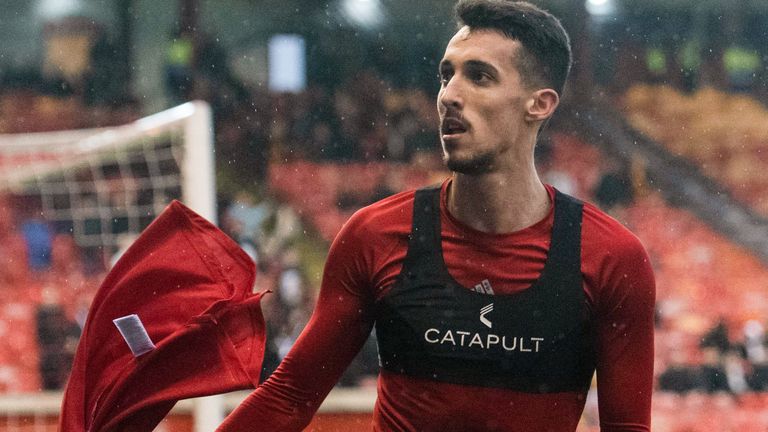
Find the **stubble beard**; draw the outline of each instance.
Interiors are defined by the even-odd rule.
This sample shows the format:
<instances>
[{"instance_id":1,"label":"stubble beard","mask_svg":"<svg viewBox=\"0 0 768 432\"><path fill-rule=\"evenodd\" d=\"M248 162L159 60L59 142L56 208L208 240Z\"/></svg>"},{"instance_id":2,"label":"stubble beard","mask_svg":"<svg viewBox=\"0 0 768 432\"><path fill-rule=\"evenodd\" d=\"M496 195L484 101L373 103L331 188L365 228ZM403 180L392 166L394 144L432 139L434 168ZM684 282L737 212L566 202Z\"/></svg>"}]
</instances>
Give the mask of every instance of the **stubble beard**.
<instances>
[{"instance_id":1,"label":"stubble beard","mask_svg":"<svg viewBox=\"0 0 768 432\"><path fill-rule=\"evenodd\" d=\"M454 157L450 157L447 152L443 152L443 159L448 169L454 172L469 175L480 175L490 173L494 171L495 161L495 154L490 151L472 155L469 157L461 159Z\"/></svg>"}]
</instances>

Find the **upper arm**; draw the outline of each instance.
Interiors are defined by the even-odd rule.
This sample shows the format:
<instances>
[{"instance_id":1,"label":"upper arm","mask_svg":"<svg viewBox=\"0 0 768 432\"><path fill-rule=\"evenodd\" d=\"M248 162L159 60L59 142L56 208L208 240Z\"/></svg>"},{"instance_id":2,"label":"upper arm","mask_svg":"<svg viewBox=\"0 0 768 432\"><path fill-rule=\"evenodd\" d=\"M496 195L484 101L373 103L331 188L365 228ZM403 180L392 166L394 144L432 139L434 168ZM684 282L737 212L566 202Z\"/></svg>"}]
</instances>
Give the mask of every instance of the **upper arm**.
<instances>
[{"instance_id":1,"label":"upper arm","mask_svg":"<svg viewBox=\"0 0 768 432\"><path fill-rule=\"evenodd\" d=\"M651 397L653 386L655 283L648 256L638 241L634 237L620 246L603 264L603 272L596 312L597 322L596 332L598 397L601 431L650 431Z\"/></svg>"}]
</instances>

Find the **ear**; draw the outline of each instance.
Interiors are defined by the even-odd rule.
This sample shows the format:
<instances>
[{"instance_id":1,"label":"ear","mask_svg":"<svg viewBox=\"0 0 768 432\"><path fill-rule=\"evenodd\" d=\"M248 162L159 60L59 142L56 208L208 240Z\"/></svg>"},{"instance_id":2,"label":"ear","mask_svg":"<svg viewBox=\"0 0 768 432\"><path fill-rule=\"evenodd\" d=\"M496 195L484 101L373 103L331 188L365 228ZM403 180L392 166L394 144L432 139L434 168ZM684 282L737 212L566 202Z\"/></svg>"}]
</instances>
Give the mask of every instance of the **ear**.
<instances>
[{"instance_id":1,"label":"ear","mask_svg":"<svg viewBox=\"0 0 768 432\"><path fill-rule=\"evenodd\" d=\"M534 122L544 121L545 120L552 116L559 103L559 95L554 89L545 88L536 91L532 93L530 99L527 101L525 117L527 121Z\"/></svg>"}]
</instances>

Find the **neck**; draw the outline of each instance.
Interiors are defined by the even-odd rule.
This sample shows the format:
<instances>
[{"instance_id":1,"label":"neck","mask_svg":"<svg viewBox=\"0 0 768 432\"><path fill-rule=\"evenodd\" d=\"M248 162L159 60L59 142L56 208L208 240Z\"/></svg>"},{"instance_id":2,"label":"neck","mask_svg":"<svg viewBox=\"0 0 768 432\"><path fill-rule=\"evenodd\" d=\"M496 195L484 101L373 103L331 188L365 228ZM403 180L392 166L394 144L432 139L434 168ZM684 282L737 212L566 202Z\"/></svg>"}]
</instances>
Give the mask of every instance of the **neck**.
<instances>
[{"instance_id":1,"label":"neck","mask_svg":"<svg viewBox=\"0 0 768 432\"><path fill-rule=\"evenodd\" d=\"M549 211L551 203L548 193L538 176L532 162L526 169L477 175L467 175L455 173L447 195L448 211L458 220L476 230L489 233L508 233L517 231L532 225L544 218Z\"/></svg>"}]
</instances>

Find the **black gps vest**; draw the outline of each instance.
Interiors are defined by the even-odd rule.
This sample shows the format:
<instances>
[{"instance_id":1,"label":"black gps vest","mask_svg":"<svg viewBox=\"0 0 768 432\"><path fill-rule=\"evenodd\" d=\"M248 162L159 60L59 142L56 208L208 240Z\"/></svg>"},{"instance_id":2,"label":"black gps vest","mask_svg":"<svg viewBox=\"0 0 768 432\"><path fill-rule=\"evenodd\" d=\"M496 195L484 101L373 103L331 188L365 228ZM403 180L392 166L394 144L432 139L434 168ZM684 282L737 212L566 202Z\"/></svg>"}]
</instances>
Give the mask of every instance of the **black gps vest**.
<instances>
[{"instance_id":1,"label":"black gps vest","mask_svg":"<svg viewBox=\"0 0 768 432\"><path fill-rule=\"evenodd\" d=\"M593 335L582 285L581 264L581 235L582 203L558 191L555 196L554 221L548 257L539 279L526 290L510 295L489 295L462 287L450 275L443 260L440 230L440 188L426 188L415 192L413 224L406 257L400 274L391 291L378 302L376 328L381 366L385 370L443 382L476 386L504 388L531 393L545 393L588 390L595 367Z\"/></svg>"}]
</instances>

